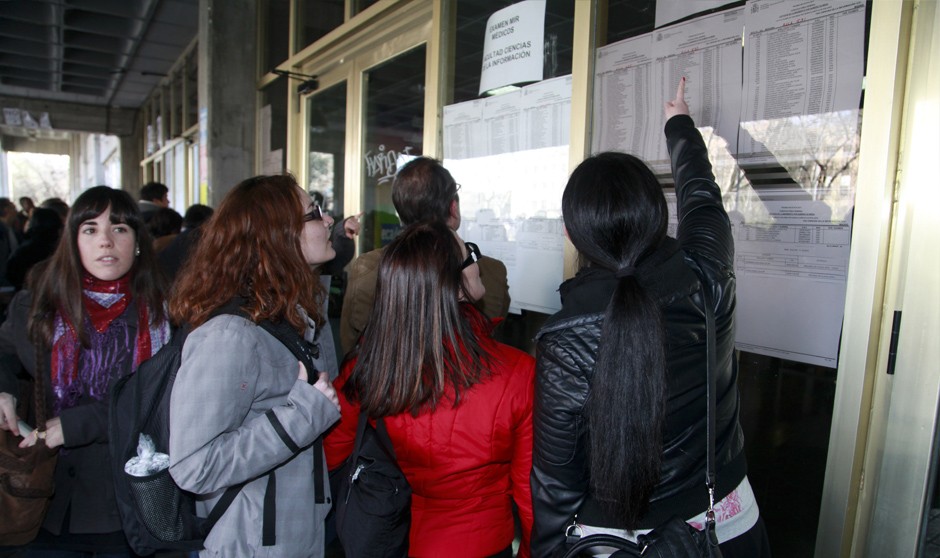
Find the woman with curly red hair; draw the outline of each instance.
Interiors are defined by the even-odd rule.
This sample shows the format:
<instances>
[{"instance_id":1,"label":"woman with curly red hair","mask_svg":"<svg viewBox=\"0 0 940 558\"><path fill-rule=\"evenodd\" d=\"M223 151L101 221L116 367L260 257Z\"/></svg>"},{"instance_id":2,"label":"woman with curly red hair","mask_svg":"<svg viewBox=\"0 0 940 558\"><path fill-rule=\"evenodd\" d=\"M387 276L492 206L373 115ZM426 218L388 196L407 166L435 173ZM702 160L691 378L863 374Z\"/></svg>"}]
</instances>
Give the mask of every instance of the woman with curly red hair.
<instances>
[{"instance_id":1,"label":"woman with curly red hair","mask_svg":"<svg viewBox=\"0 0 940 558\"><path fill-rule=\"evenodd\" d=\"M330 242L331 218L320 210L290 176L259 176L243 181L228 194L204 229L200 242L181 273L169 308L174 323L194 327L183 347L182 362L171 397L170 420L170 473L181 488L207 497L198 503L197 513L206 516L227 488L246 483L207 537L202 556L321 556L323 551L323 521L330 508L327 479L321 467L323 454L314 443L339 417L338 400L325 371L307 370L288 348L258 325L263 321L289 324L306 342L313 342L324 320L319 310L322 297L315 265L331 260L335 254ZM315 498L315 471L321 474L327 498ZM239 308L242 315L219 313L223 309Z\"/></svg>"}]
</instances>

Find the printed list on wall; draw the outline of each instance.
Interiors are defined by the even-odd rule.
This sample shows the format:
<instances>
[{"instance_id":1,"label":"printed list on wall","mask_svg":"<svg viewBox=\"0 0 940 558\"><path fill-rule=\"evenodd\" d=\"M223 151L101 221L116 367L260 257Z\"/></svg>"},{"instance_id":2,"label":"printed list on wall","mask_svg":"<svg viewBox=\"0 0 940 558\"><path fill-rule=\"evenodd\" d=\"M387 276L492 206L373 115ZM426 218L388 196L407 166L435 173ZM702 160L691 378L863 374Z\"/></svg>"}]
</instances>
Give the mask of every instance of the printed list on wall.
<instances>
[{"instance_id":1,"label":"printed list on wall","mask_svg":"<svg viewBox=\"0 0 940 558\"><path fill-rule=\"evenodd\" d=\"M646 159L658 174L669 173L662 133L661 101L672 96L679 78L687 77L687 98L692 114L706 139L735 233L738 288L737 344L743 350L831 367L835 367L843 312L858 150L859 109L863 74L865 4L863 0L802 2L755 0L741 6L668 26L596 50L593 151L624 150Z\"/></svg>"},{"instance_id":2,"label":"printed list on wall","mask_svg":"<svg viewBox=\"0 0 940 558\"><path fill-rule=\"evenodd\" d=\"M507 267L512 305L510 310L515 312L524 309L551 314L561 308L557 289L563 278L563 226L561 218L561 197L568 172L568 146L571 98L571 76L564 76L537 83L503 95L451 105L444 108L444 164L459 184L462 223L458 232L465 240L477 243L485 255L501 260Z\"/></svg>"}]
</instances>

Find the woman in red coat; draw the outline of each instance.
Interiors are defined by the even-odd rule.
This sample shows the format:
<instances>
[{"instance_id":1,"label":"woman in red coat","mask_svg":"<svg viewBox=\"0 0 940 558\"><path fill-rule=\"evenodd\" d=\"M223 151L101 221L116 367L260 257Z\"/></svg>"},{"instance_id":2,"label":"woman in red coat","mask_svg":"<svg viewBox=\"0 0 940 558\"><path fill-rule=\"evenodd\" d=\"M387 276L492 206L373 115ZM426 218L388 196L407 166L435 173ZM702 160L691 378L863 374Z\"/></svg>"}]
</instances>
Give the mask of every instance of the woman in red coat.
<instances>
[{"instance_id":1,"label":"woman in red coat","mask_svg":"<svg viewBox=\"0 0 940 558\"><path fill-rule=\"evenodd\" d=\"M481 256L475 244L463 242L443 224L421 222L406 229L387 248L379 268L376 295L371 318L355 355L346 362L335 385L340 396L342 420L324 441L330 470L340 466L352 451L360 409L384 421L399 463L413 490L409 556L446 556L457 558L511 557L514 532L512 501L516 503L522 524L523 541L517 556L528 557L532 514L529 474L531 467L534 360L529 355L490 339L490 322L469 303L484 295L476 260Z\"/></svg>"}]
</instances>

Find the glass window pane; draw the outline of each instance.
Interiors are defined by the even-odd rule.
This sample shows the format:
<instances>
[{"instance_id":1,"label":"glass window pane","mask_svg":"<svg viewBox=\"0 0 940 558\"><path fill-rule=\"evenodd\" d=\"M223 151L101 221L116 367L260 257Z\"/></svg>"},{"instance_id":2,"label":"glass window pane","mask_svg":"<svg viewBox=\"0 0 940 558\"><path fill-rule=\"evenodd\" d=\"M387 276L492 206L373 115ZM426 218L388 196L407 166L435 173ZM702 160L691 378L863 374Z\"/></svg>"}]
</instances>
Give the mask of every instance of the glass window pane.
<instances>
[{"instance_id":1,"label":"glass window pane","mask_svg":"<svg viewBox=\"0 0 940 558\"><path fill-rule=\"evenodd\" d=\"M262 100L258 126L261 136L260 140L261 174L275 174L284 171L287 140L287 120L288 86L293 83L287 77L276 79L261 91Z\"/></svg>"},{"instance_id":2,"label":"glass window pane","mask_svg":"<svg viewBox=\"0 0 940 558\"><path fill-rule=\"evenodd\" d=\"M352 10L354 15L359 13L363 11L377 2L379 0L353 0Z\"/></svg>"},{"instance_id":3,"label":"glass window pane","mask_svg":"<svg viewBox=\"0 0 940 558\"><path fill-rule=\"evenodd\" d=\"M606 45L623 39L633 37L654 30L656 0L609 0L607 17L608 27L606 31Z\"/></svg>"},{"instance_id":4,"label":"glass window pane","mask_svg":"<svg viewBox=\"0 0 940 558\"><path fill-rule=\"evenodd\" d=\"M309 142L307 191L313 196L318 192L323 198L322 207L339 220L344 210L344 181L346 134L346 108L347 84L343 82L309 96L308 124Z\"/></svg>"},{"instance_id":5,"label":"glass window pane","mask_svg":"<svg viewBox=\"0 0 940 558\"><path fill-rule=\"evenodd\" d=\"M186 122L184 128L187 129L198 123L198 112L199 108L198 95L198 48L193 48L185 63L186 97L185 101L187 114Z\"/></svg>"},{"instance_id":6,"label":"glass window pane","mask_svg":"<svg viewBox=\"0 0 940 558\"><path fill-rule=\"evenodd\" d=\"M363 77L366 99L366 118L363 171L363 209L365 213L360 243L361 253L384 245L391 241L401 228L391 198L391 185L398 167L409 159L422 153L423 143L426 47L422 45L365 73Z\"/></svg>"},{"instance_id":7,"label":"glass window pane","mask_svg":"<svg viewBox=\"0 0 940 558\"><path fill-rule=\"evenodd\" d=\"M289 55L290 0L263 0L258 4L261 11L261 20L265 31L264 40L261 47L264 51L262 55L262 74L270 72L278 65L288 59Z\"/></svg>"},{"instance_id":8,"label":"glass window pane","mask_svg":"<svg viewBox=\"0 0 940 558\"><path fill-rule=\"evenodd\" d=\"M454 74L454 103L461 102L478 98L487 19L495 12L516 3L518 0L475 0L456 2L456 36ZM543 79L571 74L574 9L574 3L570 0L547 0L545 18Z\"/></svg>"},{"instance_id":9,"label":"glass window pane","mask_svg":"<svg viewBox=\"0 0 940 558\"><path fill-rule=\"evenodd\" d=\"M314 1L304 1L298 2L298 42L296 51L300 51L305 47L313 43L344 23L344 14L345 4L344 0L318 0Z\"/></svg>"}]
</instances>

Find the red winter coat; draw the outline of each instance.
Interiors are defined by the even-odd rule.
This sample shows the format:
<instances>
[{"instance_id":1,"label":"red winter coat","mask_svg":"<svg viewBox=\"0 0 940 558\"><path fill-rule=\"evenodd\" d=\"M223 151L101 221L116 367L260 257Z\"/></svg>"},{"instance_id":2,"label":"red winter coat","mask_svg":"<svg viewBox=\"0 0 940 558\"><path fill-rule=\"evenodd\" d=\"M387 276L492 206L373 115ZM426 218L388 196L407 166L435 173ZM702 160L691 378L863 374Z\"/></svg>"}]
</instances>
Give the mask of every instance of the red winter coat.
<instances>
[{"instance_id":1,"label":"red winter coat","mask_svg":"<svg viewBox=\"0 0 940 558\"><path fill-rule=\"evenodd\" d=\"M434 411L425 411L415 417L407 413L385 418L385 423L399 463L413 490L409 556L422 557L481 558L495 554L511 544L514 534L511 500L517 504L522 524L523 541L518 556L529 557L529 537L533 519L529 477L531 468L534 361L528 354L494 341L484 332L478 332L481 345L493 355L492 376L462 393L460 405L454 409L452 395L441 398ZM341 465L352 451L360 408L343 397L342 389L356 361L351 360L346 362L334 385L339 395L342 417L340 422L324 441L328 464L331 470Z\"/></svg>"}]
</instances>

